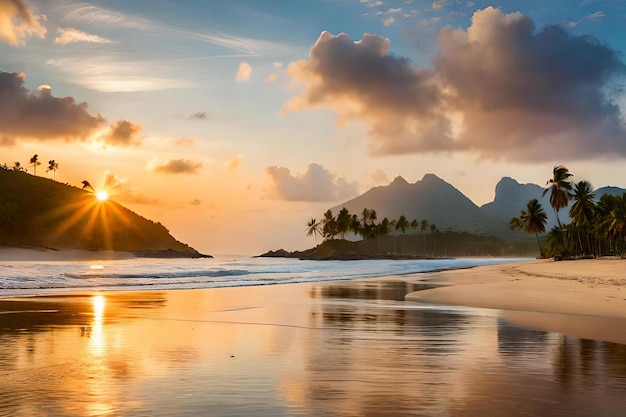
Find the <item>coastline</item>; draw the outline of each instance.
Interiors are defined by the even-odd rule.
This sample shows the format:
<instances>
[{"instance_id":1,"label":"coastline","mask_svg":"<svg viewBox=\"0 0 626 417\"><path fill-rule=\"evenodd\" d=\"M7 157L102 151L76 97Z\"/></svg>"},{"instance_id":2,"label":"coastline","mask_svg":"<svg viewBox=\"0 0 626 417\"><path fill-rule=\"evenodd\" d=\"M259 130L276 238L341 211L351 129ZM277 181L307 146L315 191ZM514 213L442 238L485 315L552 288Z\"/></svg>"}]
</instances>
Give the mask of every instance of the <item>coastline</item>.
<instances>
[{"instance_id":1,"label":"coastline","mask_svg":"<svg viewBox=\"0 0 626 417\"><path fill-rule=\"evenodd\" d=\"M178 252L170 250L156 251L144 251L132 252L128 251L96 250L92 251L88 250L64 249L60 250L47 248L21 248L0 246L0 261L70 261L118 260L136 258L212 258L212 256L199 253L188 252Z\"/></svg>"},{"instance_id":2,"label":"coastline","mask_svg":"<svg viewBox=\"0 0 626 417\"><path fill-rule=\"evenodd\" d=\"M578 337L608 341L626 344L626 332L622 329L626 318L626 260L611 258L555 262L551 260L539 260L415 275L410 278L415 282L433 285L437 287L406 294L405 301L441 305L449 305L500 310L505 318L520 325L541 330L555 331Z\"/></svg>"}]
</instances>

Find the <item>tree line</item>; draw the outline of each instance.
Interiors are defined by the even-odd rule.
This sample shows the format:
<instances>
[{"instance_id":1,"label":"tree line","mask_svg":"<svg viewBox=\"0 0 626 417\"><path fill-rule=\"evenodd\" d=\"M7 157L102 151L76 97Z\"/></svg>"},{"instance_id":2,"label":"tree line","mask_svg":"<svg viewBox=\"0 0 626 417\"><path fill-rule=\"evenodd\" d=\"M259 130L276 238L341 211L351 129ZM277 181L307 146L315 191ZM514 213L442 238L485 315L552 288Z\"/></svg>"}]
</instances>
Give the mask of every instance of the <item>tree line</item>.
<instances>
[{"instance_id":1,"label":"tree line","mask_svg":"<svg viewBox=\"0 0 626 417\"><path fill-rule=\"evenodd\" d=\"M16 161L12 167L9 167L5 162L1 167L4 169L11 169L15 171L28 172L28 169L22 166L21 162ZM46 172L52 171L53 175L53 180L55 180L56 172L59 168L59 163L54 160L49 160L48 165ZM37 166L41 165L38 154L32 156L29 161L29 165L32 165L33 169L33 173L36 177L36 172Z\"/></svg>"},{"instance_id":2,"label":"tree line","mask_svg":"<svg viewBox=\"0 0 626 417\"><path fill-rule=\"evenodd\" d=\"M572 174L564 165L554 166L552 177L548 181L542 195L550 194L549 201L558 222L546 235L542 244L538 234L546 232L547 215L537 199L531 199L520 213L520 217L515 217L510 220L510 229L520 229L527 233L535 233L541 257L553 256L566 258L579 257L595 257L605 255L618 255L626 253L626 192L619 196L604 194L597 199L590 182L583 180L576 182L571 181ZM562 225L558 212L573 202L569 210L570 223Z\"/></svg>"},{"instance_id":3,"label":"tree line","mask_svg":"<svg viewBox=\"0 0 626 417\"><path fill-rule=\"evenodd\" d=\"M316 218L312 218L307 224L306 229L307 236L314 236L317 243L317 235L326 240L332 240L339 236L344 240L346 234L351 233L357 236L361 236L363 240L376 241L378 238L386 236L392 233L396 236L399 234L403 235L410 229L419 230L423 233L429 231L433 238L433 249L435 244L435 235L439 230L435 224L429 224L426 218L420 221L416 219L409 221L405 215L398 216L398 219L389 219L385 217L379 222L376 211L373 209L364 208L359 215L350 213L347 208L343 207L336 216L333 213L329 208L324 214L322 220L318 221ZM424 234L424 252L426 252L426 234Z\"/></svg>"}]
</instances>

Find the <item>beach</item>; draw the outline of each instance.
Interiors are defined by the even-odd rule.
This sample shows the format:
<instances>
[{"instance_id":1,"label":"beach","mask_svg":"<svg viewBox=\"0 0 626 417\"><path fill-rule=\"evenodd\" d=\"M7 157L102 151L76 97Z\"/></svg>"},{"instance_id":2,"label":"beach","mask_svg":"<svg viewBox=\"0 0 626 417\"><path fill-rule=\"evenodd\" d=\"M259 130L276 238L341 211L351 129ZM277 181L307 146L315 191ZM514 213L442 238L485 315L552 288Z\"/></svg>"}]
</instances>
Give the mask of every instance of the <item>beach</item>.
<instances>
[{"instance_id":1,"label":"beach","mask_svg":"<svg viewBox=\"0 0 626 417\"><path fill-rule=\"evenodd\" d=\"M406 301L475 307L502 310L508 319L530 327L561 332L584 338L626 343L626 333L617 324L626 318L626 260L614 258L570 261L536 260L526 262L425 274L420 277L420 281L436 283L442 287L407 294Z\"/></svg>"},{"instance_id":2,"label":"beach","mask_svg":"<svg viewBox=\"0 0 626 417\"><path fill-rule=\"evenodd\" d=\"M568 262L531 261L438 272L336 281L188 290L118 291L91 290L32 297L7 297L0 299L0 416L242 416L377 416L388 415L411 416L622 416L626 405L626 316L620 291L624 261L618 259Z\"/></svg>"}]
</instances>

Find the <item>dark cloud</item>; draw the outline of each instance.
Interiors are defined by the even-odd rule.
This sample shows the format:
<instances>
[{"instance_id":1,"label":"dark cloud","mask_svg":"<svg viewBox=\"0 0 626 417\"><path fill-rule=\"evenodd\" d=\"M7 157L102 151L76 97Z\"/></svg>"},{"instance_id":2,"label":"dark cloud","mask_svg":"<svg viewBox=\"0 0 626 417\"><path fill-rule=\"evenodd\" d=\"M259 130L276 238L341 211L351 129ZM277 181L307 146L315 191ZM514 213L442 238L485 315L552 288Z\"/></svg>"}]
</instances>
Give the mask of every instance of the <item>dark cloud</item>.
<instances>
[{"instance_id":1,"label":"dark cloud","mask_svg":"<svg viewBox=\"0 0 626 417\"><path fill-rule=\"evenodd\" d=\"M371 127L372 149L373 153L400 153L406 151L428 150L449 148L450 124L440 109L441 93L428 72L411 66L407 59L394 57L388 53L389 39L366 33L360 41L354 42L345 34L334 36L324 31L311 49L309 60L291 63L287 71L297 80L306 84L307 88L302 95L293 99L285 106L284 111L299 110L312 107L331 107L339 113L341 123L357 119L364 120ZM387 140L395 137L393 145Z\"/></svg>"},{"instance_id":2,"label":"dark cloud","mask_svg":"<svg viewBox=\"0 0 626 417\"><path fill-rule=\"evenodd\" d=\"M18 139L48 140L61 139L68 141L84 141L95 131L107 124L100 114L92 115L88 112L87 103L78 103L71 97L58 98L53 96L51 90L48 86L43 86L36 92L31 92L23 86L25 77L24 73L8 73L0 71L0 133L6 141L14 141Z\"/></svg>"},{"instance_id":3,"label":"dark cloud","mask_svg":"<svg viewBox=\"0 0 626 417\"><path fill-rule=\"evenodd\" d=\"M275 198L291 201L336 201L347 198L353 197L358 194L359 188L357 182L349 182L345 179L337 176L331 173L321 165L316 163L310 163L305 172L299 175L292 175L289 169L284 167L271 166L266 169L266 173L270 176L273 181L275 188L273 192Z\"/></svg>"},{"instance_id":4,"label":"dark cloud","mask_svg":"<svg viewBox=\"0 0 626 417\"><path fill-rule=\"evenodd\" d=\"M172 174L197 174L201 167L202 167L202 163L189 160L177 159L175 160L170 160L162 164L157 164L152 167L153 171L161 173Z\"/></svg>"},{"instance_id":5,"label":"dark cloud","mask_svg":"<svg viewBox=\"0 0 626 417\"><path fill-rule=\"evenodd\" d=\"M101 138L104 143L108 145L119 146L130 146L139 144L139 134L142 129L140 125L131 122L127 120L121 120L111 125L109 131Z\"/></svg>"},{"instance_id":6,"label":"dark cloud","mask_svg":"<svg viewBox=\"0 0 626 417\"><path fill-rule=\"evenodd\" d=\"M366 33L360 41L354 42L345 34L333 36L325 31L311 49L309 60L290 63L289 72L295 80L305 84L305 91L286 104L284 111L321 107L333 108L338 114L339 123L362 119L370 128L371 151L376 154L396 154L416 152L469 151L485 158L519 160L552 160L557 152L561 158L582 159L603 156L626 155L626 131L622 111L613 99L618 89L614 81L626 72L617 52L590 36L573 36L558 26L549 26L537 31L532 20L520 13L503 14L499 9L489 8L475 12L468 30L444 28L438 34L440 51L431 70L412 66L407 59L390 56L388 39Z\"/></svg>"},{"instance_id":7,"label":"dark cloud","mask_svg":"<svg viewBox=\"0 0 626 417\"><path fill-rule=\"evenodd\" d=\"M489 8L474 14L472 26L465 32L446 28L439 33L441 53L436 62L435 71L451 92L448 100L451 108L463 113L463 127L456 143L460 149L476 150L484 156L496 158L502 155L512 159L553 159L553 155L574 159L619 153L626 156L626 134L620 109L607 94L613 78L623 73L624 67L615 51L588 36L573 37L558 26L548 26L536 32L533 21L520 13L504 15L500 10Z\"/></svg>"}]
</instances>

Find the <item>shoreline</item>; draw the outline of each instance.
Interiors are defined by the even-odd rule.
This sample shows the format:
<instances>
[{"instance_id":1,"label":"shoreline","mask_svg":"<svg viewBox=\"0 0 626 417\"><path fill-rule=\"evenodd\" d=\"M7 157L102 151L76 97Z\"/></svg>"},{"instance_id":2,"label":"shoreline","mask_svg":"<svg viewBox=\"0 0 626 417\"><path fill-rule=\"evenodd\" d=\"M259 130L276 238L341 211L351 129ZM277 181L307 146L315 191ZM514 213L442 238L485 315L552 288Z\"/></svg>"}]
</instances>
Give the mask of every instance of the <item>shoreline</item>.
<instances>
[{"instance_id":1,"label":"shoreline","mask_svg":"<svg viewBox=\"0 0 626 417\"><path fill-rule=\"evenodd\" d=\"M5 261L23 261L27 262L31 261L87 261L110 260L119 260L136 258L181 259L212 258L212 256L199 253L176 252L171 250L153 251L139 251L135 252L125 251L101 250L66 249L38 248L23 248L0 246L0 262Z\"/></svg>"},{"instance_id":2,"label":"shoreline","mask_svg":"<svg viewBox=\"0 0 626 417\"><path fill-rule=\"evenodd\" d=\"M626 322L626 259L599 259L568 261L538 260L498 265L480 266L475 268L414 275L410 282L436 285L436 288L412 292L404 296L407 302L500 310L504 318L521 326L563 333L582 338L601 340L626 344L626 333L623 329Z\"/></svg>"}]
</instances>

